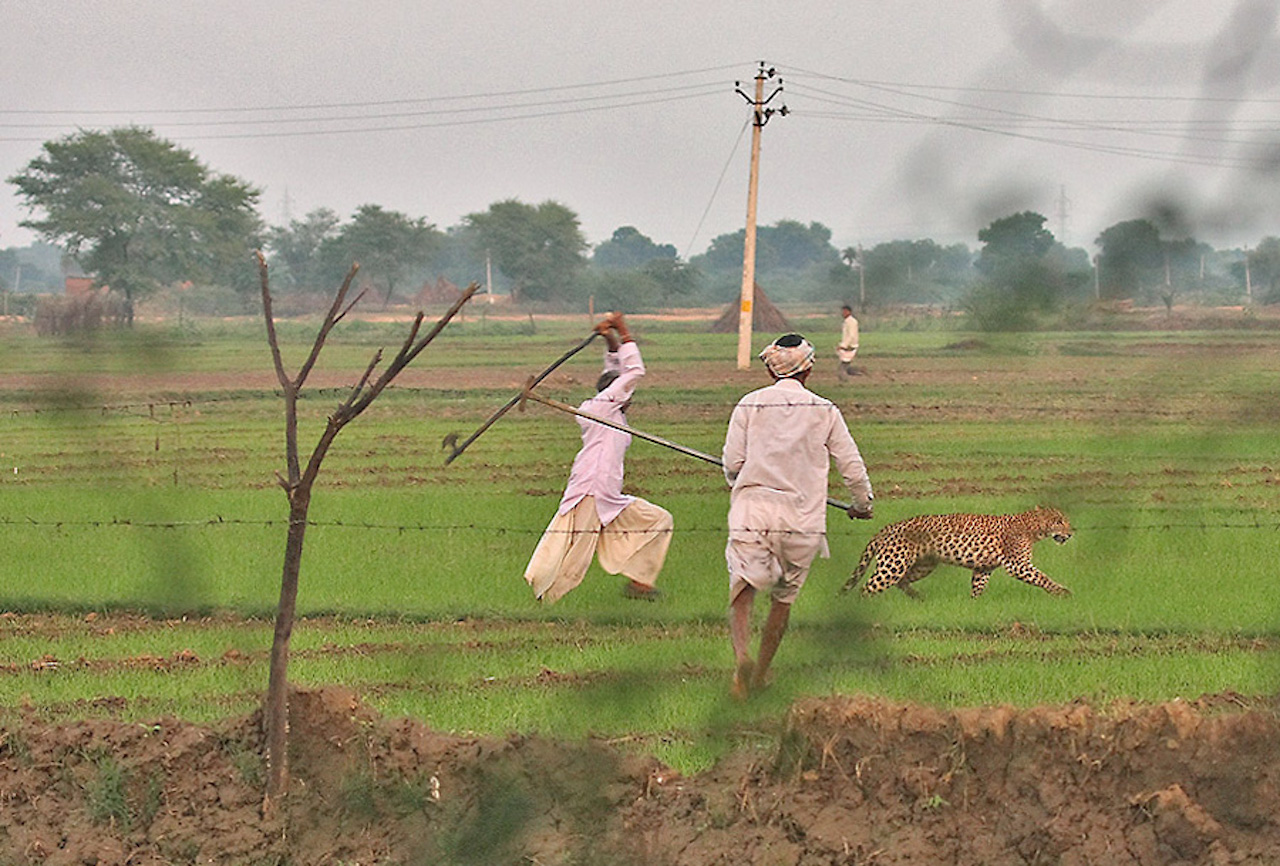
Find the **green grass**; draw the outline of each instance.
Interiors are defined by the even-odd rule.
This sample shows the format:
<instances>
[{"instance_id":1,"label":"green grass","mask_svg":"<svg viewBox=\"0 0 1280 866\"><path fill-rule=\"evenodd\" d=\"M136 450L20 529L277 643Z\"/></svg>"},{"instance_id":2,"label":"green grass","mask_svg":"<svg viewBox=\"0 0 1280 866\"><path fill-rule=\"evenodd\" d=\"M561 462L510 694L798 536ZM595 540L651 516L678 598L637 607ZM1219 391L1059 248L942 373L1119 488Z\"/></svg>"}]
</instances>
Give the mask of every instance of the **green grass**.
<instances>
[{"instance_id":1,"label":"green grass","mask_svg":"<svg viewBox=\"0 0 1280 866\"><path fill-rule=\"evenodd\" d=\"M448 467L438 444L447 432L467 433L585 330L585 321L524 324L469 318L338 439L316 486L301 581L290 677L300 684L347 684L384 712L420 717L441 730L625 738L688 768L706 763L722 737L768 729L799 696L865 692L944 705L1191 698L1207 692L1275 693L1280 590L1272 565L1280 512L1274 385L1280 339L1261 333L1040 334L981 339L984 349L954 349L973 334L868 330L864 360L872 374L841 387L824 358L810 385L839 402L867 460L877 492L877 519L868 525L830 513L831 559L816 562L775 665L776 685L746 707L728 702L727 582L722 554L727 496L719 469L640 441L630 448L627 488L672 510L677 528L656 605L623 600L619 580L593 568L584 584L553 608L535 604L520 574L554 508L579 440L573 422L540 406L512 413ZM0 608L29 615L0 620L0 707L31 707L51 717L103 714L209 720L253 708L263 690L284 545L285 498L272 476L283 467L281 409L257 322L64 343L21 336L0 346L0 364L35 383L0 395ZM1068 545L1038 544L1036 564L1075 593L1058 600L997 572L983 598L968 598L969 574L946 566L919 585L923 604L894 591L869 599L837 592L876 527L920 513L1017 511L1039 502L1061 506L1077 529ZM732 403L762 377L733 369L734 336L640 321L649 373L630 416L637 427L716 454ZM398 343L397 326L351 323L321 360L326 388L303 402L304 453L330 410L377 346ZM589 350L543 387L568 401L584 397L599 361ZM300 359L310 330L288 322L286 357ZM829 331L808 331L822 347L835 341L834 316Z\"/></svg>"}]
</instances>

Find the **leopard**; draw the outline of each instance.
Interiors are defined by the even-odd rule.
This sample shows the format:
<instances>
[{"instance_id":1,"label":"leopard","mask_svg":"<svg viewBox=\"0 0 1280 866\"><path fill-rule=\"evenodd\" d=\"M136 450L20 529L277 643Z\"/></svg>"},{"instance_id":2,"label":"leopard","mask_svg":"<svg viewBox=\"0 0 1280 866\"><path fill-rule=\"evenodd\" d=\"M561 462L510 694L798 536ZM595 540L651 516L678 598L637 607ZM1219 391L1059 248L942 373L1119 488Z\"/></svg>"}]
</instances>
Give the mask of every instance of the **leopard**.
<instances>
[{"instance_id":1,"label":"leopard","mask_svg":"<svg viewBox=\"0 0 1280 866\"><path fill-rule=\"evenodd\" d=\"M1065 544L1073 535L1072 527L1064 514L1056 508L1041 505L1016 514L982 514L958 513L939 515L921 515L887 525L878 531L868 543L857 565L840 591L847 592L857 585L874 559L877 565L861 591L865 597L895 586L914 599L922 598L912 585L932 573L940 563L972 569L971 598L977 598L983 593L993 572L1002 566L1012 577L1057 596L1070 596L1070 590L1051 579L1032 564L1031 553L1035 542L1051 537L1059 544Z\"/></svg>"}]
</instances>

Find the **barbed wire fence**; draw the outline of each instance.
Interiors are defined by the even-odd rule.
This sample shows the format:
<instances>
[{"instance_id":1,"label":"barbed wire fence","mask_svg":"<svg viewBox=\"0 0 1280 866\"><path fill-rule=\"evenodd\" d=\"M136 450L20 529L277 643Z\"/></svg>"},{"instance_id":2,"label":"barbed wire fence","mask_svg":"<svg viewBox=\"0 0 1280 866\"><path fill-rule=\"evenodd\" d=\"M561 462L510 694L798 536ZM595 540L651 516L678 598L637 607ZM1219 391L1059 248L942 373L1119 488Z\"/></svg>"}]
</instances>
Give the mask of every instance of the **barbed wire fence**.
<instances>
[{"instance_id":1,"label":"barbed wire fence","mask_svg":"<svg viewBox=\"0 0 1280 866\"><path fill-rule=\"evenodd\" d=\"M204 519L167 521L113 517L106 519L59 519L0 516L0 528L24 528L60 531L73 529L92 530L104 529L195 530L242 527L267 529L288 526L287 519L254 519L219 516ZM385 523L365 521L307 520L307 527L400 533L432 533L479 532L503 535L540 535L545 532L565 534L597 534L601 530L560 530L477 523ZM1250 520L1190 521L1155 521L1147 523L1115 523L1072 525L1076 532L1118 532L1208 530L1247 530L1280 531L1280 514ZM643 535L695 533L725 535L725 525L695 525L653 530L610 530L622 535L637 534ZM791 530L745 528L746 531L785 535L816 534Z\"/></svg>"},{"instance_id":2,"label":"barbed wire fence","mask_svg":"<svg viewBox=\"0 0 1280 866\"><path fill-rule=\"evenodd\" d=\"M103 418L111 417L157 425L153 449L160 452L162 434L174 440L172 477L174 484L180 483L183 428L190 414L211 406L244 404L245 394L232 395L115 401L49 402L44 405L16 406L4 410L0 420L42 419L50 417L71 418L70 426L87 432L98 429ZM160 520L115 515L98 519L38 517L12 514L0 516L0 528L60 531L116 529L166 530L202 530L239 527L267 529L288 526L286 519L255 519L217 514L201 518L178 520ZM1227 519L1161 519L1076 525L1076 531L1134 532L1190 530L1280 531L1280 513L1243 510ZM308 522L308 527L405 533L443 533L472 532L505 535L541 535L546 529L542 524L527 527L469 522L447 523L413 523L325 520ZM931 403L845 402L841 407L845 413L966 412L989 408L979 403L940 401ZM1190 417L1196 409L1160 409L1123 402L1092 411L1099 417L1151 417L1153 412L1163 419ZM412 399L439 395L439 389L395 385L387 391ZM307 395L308 402L319 403L327 398L347 395L347 387L313 388ZM680 526L670 531L683 534L725 534L725 525ZM1053 458L1043 452L1012 453L1000 451L999 459L1036 461ZM1061 413L1061 406L1019 404L1018 411L1031 414ZM1182 455L1148 452L1125 459L1147 461L1182 460ZM659 410L671 407L686 409L684 402L645 398L646 406ZM253 395L263 398L279 397L278 392L267 390ZM969 456L978 458L998 456L974 450ZM1223 456L1224 461L1239 463L1239 459ZM1117 504L1132 512L1132 504ZM731 407L726 406L722 412L727 416Z\"/></svg>"},{"instance_id":3,"label":"barbed wire fence","mask_svg":"<svg viewBox=\"0 0 1280 866\"><path fill-rule=\"evenodd\" d=\"M167 409L171 411L223 404L243 403L244 396L189 398L112 403L52 404L41 406L15 407L4 410L2 417L12 418L64 415L126 416L159 421L164 420L156 411ZM837 404L846 413L951 411L965 413L990 411L990 405L982 402L946 400L929 402L885 402L843 401ZM1197 417L1204 407L1192 405L1184 407L1156 407L1149 405L1136 405L1131 401L1117 399L1110 405L1088 407L1090 415L1096 418L1157 418L1163 420L1174 420ZM1019 401L1016 406L1006 407L1008 411L1033 415L1048 415L1064 412L1061 404L1041 405ZM387 389L388 393L414 397L438 396L440 389L394 386ZM646 395L643 404L654 409L689 408L686 402L663 399ZM322 397L345 395L349 388L316 388L306 396L305 402L315 402ZM264 392L262 396L280 397L279 392ZM727 418L732 406L725 406L722 413ZM776 404L756 403L756 407L767 408ZM494 389L495 393L505 395L507 390Z\"/></svg>"}]
</instances>

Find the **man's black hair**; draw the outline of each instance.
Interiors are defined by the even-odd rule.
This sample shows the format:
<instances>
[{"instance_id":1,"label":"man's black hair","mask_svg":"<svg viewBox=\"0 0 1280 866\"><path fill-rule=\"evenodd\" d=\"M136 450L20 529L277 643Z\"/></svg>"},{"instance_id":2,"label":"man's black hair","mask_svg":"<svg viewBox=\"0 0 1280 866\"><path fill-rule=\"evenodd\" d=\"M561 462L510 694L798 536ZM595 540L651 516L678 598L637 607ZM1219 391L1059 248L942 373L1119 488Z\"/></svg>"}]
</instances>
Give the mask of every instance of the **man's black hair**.
<instances>
[{"instance_id":1,"label":"man's black hair","mask_svg":"<svg viewBox=\"0 0 1280 866\"><path fill-rule=\"evenodd\" d=\"M780 337L775 341L775 345L785 348L797 347L803 343L804 339L800 334L791 333Z\"/></svg>"},{"instance_id":2,"label":"man's black hair","mask_svg":"<svg viewBox=\"0 0 1280 866\"><path fill-rule=\"evenodd\" d=\"M618 378L620 374L616 371L608 371L601 373L596 383L597 393L601 392L604 390Z\"/></svg>"}]
</instances>

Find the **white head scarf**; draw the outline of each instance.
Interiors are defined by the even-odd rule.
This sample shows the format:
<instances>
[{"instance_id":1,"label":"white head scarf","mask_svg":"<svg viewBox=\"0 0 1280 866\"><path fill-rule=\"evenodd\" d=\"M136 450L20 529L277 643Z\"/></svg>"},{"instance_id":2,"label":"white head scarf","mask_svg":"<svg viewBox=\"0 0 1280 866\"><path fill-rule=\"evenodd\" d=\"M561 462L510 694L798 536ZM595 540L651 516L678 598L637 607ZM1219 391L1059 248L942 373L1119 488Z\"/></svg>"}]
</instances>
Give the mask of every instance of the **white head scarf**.
<instances>
[{"instance_id":1,"label":"white head scarf","mask_svg":"<svg viewBox=\"0 0 1280 866\"><path fill-rule=\"evenodd\" d=\"M789 334L778 338L761 352L759 356L769 370L778 378L790 378L809 370L813 365L815 354L815 347L799 334Z\"/></svg>"}]
</instances>

